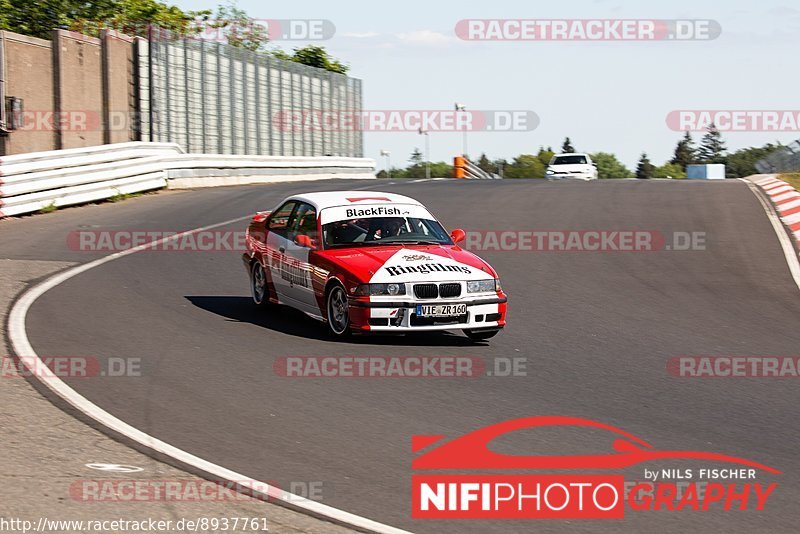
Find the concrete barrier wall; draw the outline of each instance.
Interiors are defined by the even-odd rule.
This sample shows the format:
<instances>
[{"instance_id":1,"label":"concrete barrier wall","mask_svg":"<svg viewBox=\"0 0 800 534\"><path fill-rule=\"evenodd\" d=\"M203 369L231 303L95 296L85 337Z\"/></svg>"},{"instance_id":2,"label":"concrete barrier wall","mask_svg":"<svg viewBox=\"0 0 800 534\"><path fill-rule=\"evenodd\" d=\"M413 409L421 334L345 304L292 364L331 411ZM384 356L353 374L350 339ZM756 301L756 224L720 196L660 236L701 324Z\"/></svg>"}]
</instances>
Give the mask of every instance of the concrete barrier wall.
<instances>
[{"instance_id":1,"label":"concrete barrier wall","mask_svg":"<svg viewBox=\"0 0 800 534\"><path fill-rule=\"evenodd\" d=\"M103 144L103 102L101 44L100 40L77 33L64 30L55 30L53 44L55 51L56 100L55 107L67 116L62 115L61 127L56 130L59 131L57 149L66 149L92 146ZM87 124L81 125L84 117Z\"/></svg>"},{"instance_id":2,"label":"concrete barrier wall","mask_svg":"<svg viewBox=\"0 0 800 534\"><path fill-rule=\"evenodd\" d=\"M103 77L105 134L104 143L119 143L137 140L135 119L136 91L133 46L134 39L114 31L105 31L102 36L103 44Z\"/></svg>"},{"instance_id":3,"label":"concrete barrier wall","mask_svg":"<svg viewBox=\"0 0 800 534\"><path fill-rule=\"evenodd\" d=\"M6 31L0 31L0 60L4 66L4 96L23 98L26 111L34 112L39 121L34 121L26 128L12 132L8 136L0 137L0 155L56 149L56 134L53 128L47 126L47 112L52 113L54 103L52 57L51 42Z\"/></svg>"},{"instance_id":4,"label":"concrete barrier wall","mask_svg":"<svg viewBox=\"0 0 800 534\"><path fill-rule=\"evenodd\" d=\"M61 149L77 148L137 140L137 128L134 122L136 101L133 50L133 39L115 32L107 32L99 39L64 30L54 30L52 42L5 31L0 32L0 61L3 83L1 95L23 99L23 125L0 138L0 156ZM11 118L5 117L7 124Z\"/></svg>"}]
</instances>

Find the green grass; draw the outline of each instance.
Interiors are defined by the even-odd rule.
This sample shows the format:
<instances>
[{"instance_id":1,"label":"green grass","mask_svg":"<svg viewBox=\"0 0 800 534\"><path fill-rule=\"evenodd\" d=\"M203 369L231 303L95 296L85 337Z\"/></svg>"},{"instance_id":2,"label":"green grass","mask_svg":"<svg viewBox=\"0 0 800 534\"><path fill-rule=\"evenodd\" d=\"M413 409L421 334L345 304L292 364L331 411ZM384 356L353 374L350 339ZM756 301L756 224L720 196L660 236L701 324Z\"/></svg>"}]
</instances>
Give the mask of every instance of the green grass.
<instances>
[{"instance_id":1,"label":"green grass","mask_svg":"<svg viewBox=\"0 0 800 534\"><path fill-rule=\"evenodd\" d=\"M40 213L50 213L54 212L58 210L58 208L55 204L55 202L53 202L48 205L44 207L39 210Z\"/></svg>"},{"instance_id":2,"label":"green grass","mask_svg":"<svg viewBox=\"0 0 800 534\"><path fill-rule=\"evenodd\" d=\"M127 193L123 194L119 193L107 199L110 202L115 203L123 201L129 199L138 197L143 195L143 193Z\"/></svg>"},{"instance_id":3,"label":"green grass","mask_svg":"<svg viewBox=\"0 0 800 534\"><path fill-rule=\"evenodd\" d=\"M800 173L786 173L778 175L778 178L792 185L795 189L800 190Z\"/></svg>"}]
</instances>

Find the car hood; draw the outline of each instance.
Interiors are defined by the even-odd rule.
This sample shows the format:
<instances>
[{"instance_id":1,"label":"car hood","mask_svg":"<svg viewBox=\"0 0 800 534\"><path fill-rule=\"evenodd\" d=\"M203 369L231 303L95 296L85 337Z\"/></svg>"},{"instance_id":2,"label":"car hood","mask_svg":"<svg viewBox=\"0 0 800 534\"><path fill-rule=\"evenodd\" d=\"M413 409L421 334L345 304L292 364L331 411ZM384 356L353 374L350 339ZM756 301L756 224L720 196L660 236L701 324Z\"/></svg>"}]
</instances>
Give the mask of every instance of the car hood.
<instances>
[{"instance_id":1,"label":"car hood","mask_svg":"<svg viewBox=\"0 0 800 534\"><path fill-rule=\"evenodd\" d=\"M425 281L436 282L452 280L478 280L496 277L496 273L487 263L477 256L457 246L381 246L327 250L321 253L329 260L335 263L364 283L415 282Z\"/></svg>"}]
</instances>

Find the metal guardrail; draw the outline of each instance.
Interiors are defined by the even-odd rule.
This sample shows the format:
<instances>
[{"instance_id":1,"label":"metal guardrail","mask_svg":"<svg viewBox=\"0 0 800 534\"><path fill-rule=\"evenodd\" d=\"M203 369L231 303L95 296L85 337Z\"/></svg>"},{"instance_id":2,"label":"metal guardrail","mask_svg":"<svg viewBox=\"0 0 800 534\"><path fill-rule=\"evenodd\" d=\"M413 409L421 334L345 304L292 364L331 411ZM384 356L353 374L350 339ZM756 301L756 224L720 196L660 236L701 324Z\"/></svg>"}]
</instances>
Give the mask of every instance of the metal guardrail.
<instances>
[{"instance_id":1,"label":"metal guardrail","mask_svg":"<svg viewBox=\"0 0 800 534\"><path fill-rule=\"evenodd\" d=\"M123 159L170 154L181 154L185 152L176 143L159 143L129 142L123 143L51 151L27 153L0 157L0 184L13 181L10 176L29 173L95 164L107 161L115 161Z\"/></svg>"},{"instance_id":2,"label":"metal guardrail","mask_svg":"<svg viewBox=\"0 0 800 534\"><path fill-rule=\"evenodd\" d=\"M170 186L174 183L179 187L230 185L292 179L353 178L374 178L375 160L360 158L336 157L243 156L206 154L185 154L177 144L136 142L87 148L35 153L5 157L0 160L0 217L32 213L51 206L59 207L101 200L120 195L146 191Z\"/></svg>"},{"instance_id":3,"label":"metal guardrail","mask_svg":"<svg viewBox=\"0 0 800 534\"><path fill-rule=\"evenodd\" d=\"M456 156L454 159L453 172L453 176L458 179L487 179L494 180L503 178L497 174L486 172L477 165L469 160L466 156Z\"/></svg>"}]
</instances>

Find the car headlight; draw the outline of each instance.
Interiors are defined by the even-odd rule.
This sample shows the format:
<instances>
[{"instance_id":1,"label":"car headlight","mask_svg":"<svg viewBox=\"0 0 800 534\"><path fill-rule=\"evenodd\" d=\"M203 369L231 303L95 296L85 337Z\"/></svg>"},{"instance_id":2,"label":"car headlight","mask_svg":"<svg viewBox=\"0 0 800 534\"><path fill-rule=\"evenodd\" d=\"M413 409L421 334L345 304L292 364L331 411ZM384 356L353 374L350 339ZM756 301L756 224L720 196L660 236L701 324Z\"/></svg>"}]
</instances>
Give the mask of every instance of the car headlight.
<instances>
[{"instance_id":1,"label":"car headlight","mask_svg":"<svg viewBox=\"0 0 800 534\"><path fill-rule=\"evenodd\" d=\"M478 281L467 281L467 292L470 293L495 292L500 290L500 284L499 280L482 280Z\"/></svg>"},{"instance_id":2,"label":"car headlight","mask_svg":"<svg viewBox=\"0 0 800 534\"><path fill-rule=\"evenodd\" d=\"M546 171L546 174L554 174L555 171L552 169L548 168Z\"/></svg>"},{"instance_id":3,"label":"car headlight","mask_svg":"<svg viewBox=\"0 0 800 534\"><path fill-rule=\"evenodd\" d=\"M357 287L353 293L358 296L389 296L406 295L406 288L404 283L384 283L382 284L362 284Z\"/></svg>"}]
</instances>

